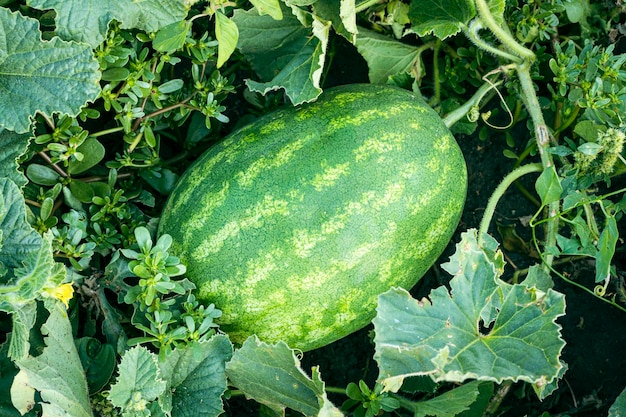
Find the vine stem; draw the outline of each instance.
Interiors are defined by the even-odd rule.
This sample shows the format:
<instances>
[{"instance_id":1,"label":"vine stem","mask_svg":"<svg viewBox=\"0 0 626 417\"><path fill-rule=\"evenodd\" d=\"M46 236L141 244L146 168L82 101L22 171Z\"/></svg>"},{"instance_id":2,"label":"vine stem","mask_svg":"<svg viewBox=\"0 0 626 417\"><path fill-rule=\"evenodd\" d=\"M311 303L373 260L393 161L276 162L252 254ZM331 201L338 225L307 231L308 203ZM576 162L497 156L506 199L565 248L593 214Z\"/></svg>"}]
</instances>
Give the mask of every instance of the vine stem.
<instances>
[{"instance_id":1,"label":"vine stem","mask_svg":"<svg viewBox=\"0 0 626 417\"><path fill-rule=\"evenodd\" d=\"M493 89L501 83L499 82L495 83L491 83L485 82L474 94L470 99L461 106L455 109L444 116L443 119L444 124L449 128L457 122L467 115L474 106L478 106L483 97Z\"/></svg>"},{"instance_id":2,"label":"vine stem","mask_svg":"<svg viewBox=\"0 0 626 417\"><path fill-rule=\"evenodd\" d=\"M521 62L516 62L515 68L522 92L521 97L530 116L535 130L535 139L537 143L543 169L553 167L553 160L551 154L546 150L550 145L551 137L540 106L530 72L531 65L535 60L535 55L533 51L518 43L508 30L506 25L501 25L493 16L486 0L474 0L481 20L485 27L489 29L509 52L521 58ZM561 202L557 200L546 207L548 221L546 225L544 248L549 248L555 246L559 223L558 214ZM547 253L544 258L543 267L546 272L550 273L550 267L554 259L554 255ZM481 222L481 231L483 226Z\"/></svg>"},{"instance_id":3,"label":"vine stem","mask_svg":"<svg viewBox=\"0 0 626 417\"><path fill-rule=\"evenodd\" d=\"M482 244L483 237L487 232L495 211L496 206L508 188L518 179L527 174L540 172L544 169L542 164L536 163L532 164L524 165L515 169L505 176L501 183L496 187L489 200L481 221L479 231L479 244Z\"/></svg>"},{"instance_id":4,"label":"vine stem","mask_svg":"<svg viewBox=\"0 0 626 417\"><path fill-rule=\"evenodd\" d=\"M509 32L505 29L506 25L503 25L495 20L487 3L486 0L476 0L475 2L481 19L486 27L514 54L527 61L534 61L535 55L531 50L518 43Z\"/></svg>"}]
</instances>

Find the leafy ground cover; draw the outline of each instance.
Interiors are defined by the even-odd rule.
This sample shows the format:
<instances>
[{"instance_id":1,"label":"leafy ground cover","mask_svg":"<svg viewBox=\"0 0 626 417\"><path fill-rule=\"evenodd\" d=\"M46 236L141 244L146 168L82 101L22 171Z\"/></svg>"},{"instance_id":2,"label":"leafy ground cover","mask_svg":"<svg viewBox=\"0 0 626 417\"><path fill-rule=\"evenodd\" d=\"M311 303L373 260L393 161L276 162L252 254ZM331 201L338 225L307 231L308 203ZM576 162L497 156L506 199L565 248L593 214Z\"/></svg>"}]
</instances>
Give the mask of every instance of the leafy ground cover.
<instances>
[{"instance_id":1,"label":"leafy ground cover","mask_svg":"<svg viewBox=\"0 0 626 417\"><path fill-rule=\"evenodd\" d=\"M622 415L625 405L622 347L625 300L621 234L624 207L623 156L625 100L624 7L621 2L462 0L443 2L435 0L390 1L258 0L249 2L152 0L143 2L7 1L0 2L0 245L0 411L2 415L232 415L300 413L307 415L521 416L580 415ZM253 337L237 347L219 330L220 306L198 302L181 260L170 254L171 237L154 235L161 209L178 177L195 157L236 127L275 108L315 100L327 86L356 82L388 83L419 92L453 130L467 159L470 191L462 221L445 254L411 293L395 289L380 296L377 315L370 327L322 349L300 355L283 343L268 344Z\"/></svg>"}]
</instances>

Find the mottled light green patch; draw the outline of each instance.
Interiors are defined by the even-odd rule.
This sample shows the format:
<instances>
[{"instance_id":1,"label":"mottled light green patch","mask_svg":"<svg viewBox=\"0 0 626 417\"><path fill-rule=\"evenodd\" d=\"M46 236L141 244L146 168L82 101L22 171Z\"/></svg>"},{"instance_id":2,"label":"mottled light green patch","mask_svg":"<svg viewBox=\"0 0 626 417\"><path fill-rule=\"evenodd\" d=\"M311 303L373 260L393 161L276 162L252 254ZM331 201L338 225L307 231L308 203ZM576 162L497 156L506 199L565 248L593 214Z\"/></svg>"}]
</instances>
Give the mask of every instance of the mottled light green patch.
<instances>
[{"instance_id":1,"label":"mottled light green patch","mask_svg":"<svg viewBox=\"0 0 626 417\"><path fill-rule=\"evenodd\" d=\"M323 270L317 268L303 275L294 275L287 279L291 290L297 293L303 293L323 287L337 276L340 271L335 267L331 267Z\"/></svg>"},{"instance_id":2,"label":"mottled light green patch","mask_svg":"<svg viewBox=\"0 0 626 417\"><path fill-rule=\"evenodd\" d=\"M276 247L275 249L258 258L249 259L246 265L246 275L244 281L247 286L253 286L260 282L266 280L269 276L271 279L271 274L279 268L276 259L283 255L283 251Z\"/></svg>"},{"instance_id":3,"label":"mottled light green patch","mask_svg":"<svg viewBox=\"0 0 626 417\"><path fill-rule=\"evenodd\" d=\"M297 110L295 114L294 119L296 122L302 122L310 119L314 117L318 117L318 110L310 107L302 107Z\"/></svg>"},{"instance_id":4,"label":"mottled light green patch","mask_svg":"<svg viewBox=\"0 0 626 417\"><path fill-rule=\"evenodd\" d=\"M398 151L402 150L404 143L406 139L406 135L394 132L388 132L376 137L371 137L365 140L362 145L355 149L354 152L356 161L362 161L374 156L394 151Z\"/></svg>"},{"instance_id":5,"label":"mottled light green patch","mask_svg":"<svg viewBox=\"0 0 626 417\"><path fill-rule=\"evenodd\" d=\"M241 230L245 230L254 227L261 227L265 219L276 215L285 216L289 214L288 205L290 204L284 200L276 199L270 195L265 195L262 201L258 202L255 206L246 210L240 219L234 219L226 223L222 228L212 235L205 238L195 250L194 248L192 257L197 260L201 260L213 253L217 253L223 246L226 240L240 233Z\"/></svg>"},{"instance_id":6,"label":"mottled light green patch","mask_svg":"<svg viewBox=\"0 0 626 417\"><path fill-rule=\"evenodd\" d=\"M289 198L290 201L296 202L300 202L304 201L305 195L305 193L300 189L289 189L285 195Z\"/></svg>"},{"instance_id":7,"label":"mottled light green patch","mask_svg":"<svg viewBox=\"0 0 626 417\"><path fill-rule=\"evenodd\" d=\"M344 93L338 94L333 98L332 103L337 106L344 106L350 103L367 98L372 96L371 94L362 92L346 92Z\"/></svg>"},{"instance_id":8,"label":"mottled light green patch","mask_svg":"<svg viewBox=\"0 0 626 417\"><path fill-rule=\"evenodd\" d=\"M419 164L415 161L406 164L400 168L401 175L403 179L412 179L419 175L421 168Z\"/></svg>"},{"instance_id":9,"label":"mottled light green patch","mask_svg":"<svg viewBox=\"0 0 626 417\"><path fill-rule=\"evenodd\" d=\"M278 118L269 122L259 129L259 133L262 135L267 135L275 133L285 128L285 123L284 119L280 118Z\"/></svg>"},{"instance_id":10,"label":"mottled light green patch","mask_svg":"<svg viewBox=\"0 0 626 417\"><path fill-rule=\"evenodd\" d=\"M376 211L380 211L392 204L397 202L402 199L405 192L405 185L404 181L400 181L389 184L382 195L375 200L371 202L371 207Z\"/></svg>"},{"instance_id":11,"label":"mottled light green patch","mask_svg":"<svg viewBox=\"0 0 626 417\"><path fill-rule=\"evenodd\" d=\"M349 126L360 126L368 122L383 118L388 118L389 114L385 111L377 109L371 109L367 110L364 110L353 116L343 115L340 117L330 120L326 126L326 130L327 134L332 134Z\"/></svg>"},{"instance_id":12,"label":"mottled light green patch","mask_svg":"<svg viewBox=\"0 0 626 417\"><path fill-rule=\"evenodd\" d=\"M306 142L311 137L307 137L291 141L282 148L274 155L271 157L263 157L256 160L245 169L245 171L240 171L234 176L240 187L245 188L251 187L256 178L263 172L268 172L283 165L293 158L294 154L303 147Z\"/></svg>"},{"instance_id":13,"label":"mottled light green patch","mask_svg":"<svg viewBox=\"0 0 626 417\"><path fill-rule=\"evenodd\" d=\"M454 141L453 137L449 134L444 134L444 135L438 138L434 141L434 148L440 152L443 153L447 153L453 145L453 141Z\"/></svg>"},{"instance_id":14,"label":"mottled light green patch","mask_svg":"<svg viewBox=\"0 0 626 417\"><path fill-rule=\"evenodd\" d=\"M339 164L332 166L326 166L321 173L316 174L314 178L311 180L311 184L317 191L321 191L326 188L334 185L338 179L349 174L349 170L350 162L344 162L346 163Z\"/></svg>"},{"instance_id":15,"label":"mottled light green patch","mask_svg":"<svg viewBox=\"0 0 626 417\"><path fill-rule=\"evenodd\" d=\"M226 200L230 186L229 182L224 182L220 190L213 192L209 192L203 195L201 201L197 203L203 208L195 212L185 223L185 237L187 241L192 241L195 234L203 228L208 218L212 215L213 211L222 205Z\"/></svg>"},{"instance_id":16,"label":"mottled light green patch","mask_svg":"<svg viewBox=\"0 0 626 417\"><path fill-rule=\"evenodd\" d=\"M440 169L441 165L441 159L438 157L433 157L427 162L426 167L428 170L432 172L436 172Z\"/></svg>"},{"instance_id":17,"label":"mottled light green patch","mask_svg":"<svg viewBox=\"0 0 626 417\"><path fill-rule=\"evenodd\" d=\"M294 231L294 235L292 239L294 247L295 255L300 258L306 258L310 256L311 252L315 247L319 243L325 240L324 234L316 234L314 235L310 234L308 230L302 229Z\"/></svg>"}]
</instances>

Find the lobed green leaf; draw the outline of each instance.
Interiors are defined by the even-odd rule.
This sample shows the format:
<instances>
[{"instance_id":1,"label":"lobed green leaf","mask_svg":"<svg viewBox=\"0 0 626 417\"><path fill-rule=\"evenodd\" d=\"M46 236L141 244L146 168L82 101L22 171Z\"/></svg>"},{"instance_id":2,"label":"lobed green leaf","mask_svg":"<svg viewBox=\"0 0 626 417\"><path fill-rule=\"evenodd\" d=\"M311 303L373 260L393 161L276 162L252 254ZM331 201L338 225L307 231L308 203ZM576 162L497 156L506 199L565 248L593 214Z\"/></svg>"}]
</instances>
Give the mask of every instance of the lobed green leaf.
<instances>
[{"instance_id":1,"label":"lobed green leaf","mask_svg":"<svg viewBox=\"0 0 626 417\"><path fill-rule=\"evenodd\" d=\"M98 65L89 46L63 41L56 37L49 41L42 41L37 20L27 18L18 13L12 13L7 9L0 7L0 126L18 133L28 133L30 126L30 119L37 111L49 115L56 113L74 116L78 115L82 106L96 98L100 91Z\"/></svg>"},{"instance_id":2,"label":"lobed green leaf","mask_svg":"<svg viewBox=\"0 0 626 417\"><path fill-rule=\"evenodd\" d=\"M226 364L226 372L230 381L245 394L247 398L251 398L280 414L287 408L298 411L306 416L335 416L342 414L327 398L324 389L324 384L317 369L313 369L312 378L308 377L300 367L299 361L292 350L283 342L272 345L262 342L254 336L247 339L240 349L236 350L231 361Z\"/></svg>"},{"instance_id":3,"label":"lobed green leaf","mask_svg":"<svg viewBox=\"0 0 626 417\"><path fill-rule=\"evenodd\" d=\"M20 386L21 390L35 390L39 392L43 416L54 416L69 415L77 417L88 417L92 416L86 379L73 339L72 330L67 314L61 303L57 303L51 311L48 319L42 327L42 331L46 345L41 355L35 357L29 356L16 362L21 371L13 384L21 382L27 386Z\"/></svg>"},{"instance_id":4,"label":"lobed green leaf","mask_svg":"<svg viewBox=\"0 0 626 417\"><path fill-rule=\"evenodd\" d=\"M294 105L314 100L321 94L320 81L324 65L330 25L319 20L313 20L313 37L310 29L303 26L298 19L285 8L282 20L277 21L269 16L259 16L254 8L248 11L236 10L232 19L239 29L239 39L238 48L251 63L252 67L262 81L246 80L246 84L251 90L265 94L273 90L283 89Z\"/></svg>"},{"instance_id":5,"label":"lobed green leaf","mask_svg":"<svg viewBox=\"0 0 626 417\"><path fill-rule=\"evenodd\" d=\"M502 254L493 247L495 240L485 236L485 245L479 246L475 230L464 233L455 253L443 268L454 275L450 283L450 293L444 286L433 290L427 299L416 301L404 289L393 289L379 297L379 304L374 322L376 351L375 358L379 365L381 381L391 390L398 389L405 377L416 375L429 375L436 381L462 381L471 378L499 383L505 380L522 380L534 384L541 396L543 387L557 378L561 369L560 354L565 344L560 335L560 327L554 321L565 312L564 296L550 289L544 292L525 285L509 285L498 279L502 272Z\"/></svg>"},{"instance_id":6,"label":"lobed green leaf","mask_svg":"<svg viewBox=\"0 0 626 417\"><path fill-rule=\"evenodd\" d=\"M31 7L43 10L54 9L56 13L56 33L64 39L85 43L94 48L103 42L110 23L114 20L121 22L121 27L125 29L139 29L148 32L155 32L172 23L182 21L187 13L187 2L178 0L145 0L141 1L129 0L27 0L27 4Z\"/></svg>"}]
</instances>

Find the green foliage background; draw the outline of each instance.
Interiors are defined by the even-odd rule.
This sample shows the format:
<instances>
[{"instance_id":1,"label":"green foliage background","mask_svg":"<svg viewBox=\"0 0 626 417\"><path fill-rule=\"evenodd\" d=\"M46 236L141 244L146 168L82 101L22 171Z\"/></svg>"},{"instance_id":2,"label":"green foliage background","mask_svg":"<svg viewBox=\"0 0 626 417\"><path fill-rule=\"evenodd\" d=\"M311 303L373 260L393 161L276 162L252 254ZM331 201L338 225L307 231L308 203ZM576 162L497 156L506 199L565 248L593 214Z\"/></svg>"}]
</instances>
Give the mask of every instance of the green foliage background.
<instances>
[{"instance_id":1,"label":"green foliage background","mask_svg":"<svg viewBox=\"0 0 626 417\"><path fill-rule=\"evenodd\" d=\"M501 396L514 381L525 381L542 400L555 390L568 367L560 360L564 343L556 319L565 313L564 297L552 289L554 276L614 306L617 315L624 309L624 289L614 258L619 242L619 223L624 210L623 189L611 186L626 167L623 156L626 91L626 55L618 51L625 11L621 2L465 0L448 1L258 0L249 2L160 0L107 2L103 1L0 1L0 337L0 415L153 415L222 414L225 400L239 394L257 400L269 414L280 415L288 408L306 415L378 415L392 412L410 415L496 415ZM396 288L381 296L375 324L375 359L381 371L372 388L362 381L347 386L343 407L332 404L318 368L302 371L297 353L284 344L269 345L255 338L236 348L219 329L220 306L199 304L180 260L168 253L172 238L154 235L161 207L180 174L192 159L241 123L282 105L299 105L316 99L333 77L333 59L339 43L350 44L367 64L370 83L390 83L422 94L456 133L484 137L497 125L508 140L502 151L511 161L511 171L489 202L481 229L466 231L445 268L452 277L449 288L434 288L427 300L416 300ZM503 282L504 261L498 243L486 234L498 199L516 179L539 172L534 190L523 190L539 209L530 221L533 248L540 258L522 281ZM591 283L574 282L557 269L555 260L593 258L596 271ZM609 415L623 414L623 394L610 409ZM415 389L416 377L428 388Z\"/></svg>"}]
</instances>

